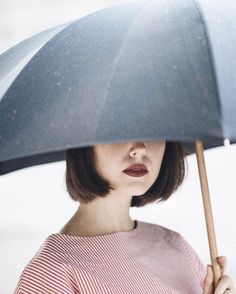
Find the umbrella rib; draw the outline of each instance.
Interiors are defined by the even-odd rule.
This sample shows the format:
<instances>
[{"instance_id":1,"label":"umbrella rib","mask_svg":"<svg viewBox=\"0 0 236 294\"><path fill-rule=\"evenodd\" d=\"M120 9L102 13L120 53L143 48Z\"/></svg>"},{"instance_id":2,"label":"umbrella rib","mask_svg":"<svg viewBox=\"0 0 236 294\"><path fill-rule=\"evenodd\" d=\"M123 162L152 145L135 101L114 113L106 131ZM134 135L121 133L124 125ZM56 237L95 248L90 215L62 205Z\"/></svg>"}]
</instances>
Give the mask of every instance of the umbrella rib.
<instances>
[{"instance_id":1,"label":"umbrella rib","mask_svg":"<svg viewBox=\"0 0 236 294\"><path fill-rule=\"evenodd\" d=\"M216 71L214 64L214 57L213 50L211 44L211 40L209 31L207 29L207 23L202 9L198 0L192 0L199 14L199 17L202 24L203 30L205 37L206 43L206 47L208 51L209 61L212 72L214 87L216 90L216 97L217 95L216 103L218 102L219 118L220 118L219 121L222 121L222 110L221 112L222 107L219 93L219 86L217 78ZM224 137L224 131L222 127L222 137Z\"/></svg>"},{"instance_id":2,"label":"umbrella rib","mask_svg":"<svg viewBox=\"0 0 236 294\"><path fill-rule=\"evenodd\" d=\"M20 44L22 44L23 51L25 43L29 42L31 45L35 40L36 45L33 46L34 49L28 49L26 53L24 51L23 55L17 48L17 51L14 51L14 48L19 47L19 44L11 48L1 55L0 64L3 69L4 65L4 61L7 60L12 59L12 55L18 61L14 64L7 62L8 68L6 67L5 71L2 70L4 73L2 80L0 77L0 103L4 97L11 86L24 69L30 62L39 51L50 41L56 36L64 30L72 22L66 22L65 24L54 27L39 33L35 36L30 37L27 39L22 41ZM39 45L40 40L40 36L44 36L46 32L54 32L57 28L61 30L57 31L53 34L48 37ZM15 53L18 55L14 56L14 54ZM38 36L39 40L36 39Z\"/></svg>"},{"instance_id":3,"label":"umbrella rib","mask_svg":"<svg viewBox=\"0 0 236 294\"><path fill-rule=\"evenodd\" d=\"M114 73L116 70L116 69L118 62L119 61L123 51L124 51L126 45L127 45L129 38L129 36L133 30L137 21L144 13L144 12L142 9L141 12L137 14L133 21L132 22L131 26L129 26L129 28L126 33L124 38L122 39L124 40L121 45L118 52L115 57L114 60L110 73L110 75L109 79L107 83L106 91L104 96L107 97L107 94L109 90L112 79L113 79ZM145 5L148 6L148 4Z\"/></svg>"}]
</instances>

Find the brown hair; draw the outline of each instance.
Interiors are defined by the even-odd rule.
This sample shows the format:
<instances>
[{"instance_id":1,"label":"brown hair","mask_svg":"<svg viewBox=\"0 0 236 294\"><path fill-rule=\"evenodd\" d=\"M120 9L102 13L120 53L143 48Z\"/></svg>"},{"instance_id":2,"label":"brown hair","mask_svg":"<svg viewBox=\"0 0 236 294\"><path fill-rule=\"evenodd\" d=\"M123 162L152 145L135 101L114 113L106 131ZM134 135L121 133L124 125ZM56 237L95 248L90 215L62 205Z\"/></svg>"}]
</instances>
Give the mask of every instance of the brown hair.
<instances>
[{"instance_id":1,"label":"brown hair","mask_svg":"<svg viewBox=\"0 0 236 294\"><path fill-rule=\"evenodd\" d=\"M73 200L83 203L88 203L98 197L105 197L109 192L109 190L114 188L109 186L109 182L99 176L95 168L94 161L93 146L89 147L85 147L66 150L66 175L65 173L67 190ZM186 154L180 142L166 142L165 150L159 174L152 186L142 195L132 197L131 207L140 207L157 200L162 201L168 199L171 195L181 184L185 175L185 160Z\"/></svg>"}]
</instances>

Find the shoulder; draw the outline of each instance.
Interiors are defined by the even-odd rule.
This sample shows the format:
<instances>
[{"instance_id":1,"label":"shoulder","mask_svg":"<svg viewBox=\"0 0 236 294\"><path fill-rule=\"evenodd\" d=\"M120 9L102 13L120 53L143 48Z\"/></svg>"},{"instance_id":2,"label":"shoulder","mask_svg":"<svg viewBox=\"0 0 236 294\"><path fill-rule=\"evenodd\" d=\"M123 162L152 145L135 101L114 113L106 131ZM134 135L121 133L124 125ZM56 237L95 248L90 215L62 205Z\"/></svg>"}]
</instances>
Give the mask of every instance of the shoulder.
<instances>
[{"instance_id":1,"label":"shoulder","mask_svg":"<svg viewBox=\"0 0 236 294\"><path fill-rule=\"evenodd\" d=\"M72 273L70 267L70 265L63 261L62 255L61 257L59 253L53 250L54 249L49 250L46 240L41 246L39 250L35 255L25 267L22 272L19 278L14 294L21 293L73 293L78 293L80 292L75 292Z\"/></svg>"},{"instance_id":2,"label":"shoulder","mask_svg":"<svg viewBox=\"0 0 236 294\"><path fill-rule=\"evenodd\" d=\"M143 233L149 235L151 235L158 238L160 240L165 240L168 242L179 242L182 238L181 234L180 234L176 231L170 229L166 227L162 226L158 224L146 222L141 222L139 221L141 224L143 228Z\"/></svg>"},{"instance_id":3,"label":"shoulder","mask_svg":"<svg viewBox=\"0 0 236 294\"><path fill-rule=\"evenodd\" d=\"M178 249L182 251L188 249L189 249L189 244L184 238L181 233L161 225L153 223L145 222L141 222L139 221L141 224L143 228L143 233L149 235L147 234L151 234L161 240L165 240L169 243L176 247L176 249Z\"/></svg>"},{"instance_id":4,"label":"shoulder","mask_svg":"<svg viewBox=\"0 0 236 294\"><path fill-rule=\"evenodd\" d=\"M164 242L167 246L171 246L176 251L183 256L184 256L186 261L192 269L195 274L197 277L201 286L203 287L203 282L205 278L206 273L206 269L202 261L192 246L182 235L182 234L176 231L166 227L157 224L149 223L144 223L143 221L143 226L145 227L145 231L149 233L146 234L148 234L152 232L155 237L155 242Z\"/></svg>"}]
</instances>

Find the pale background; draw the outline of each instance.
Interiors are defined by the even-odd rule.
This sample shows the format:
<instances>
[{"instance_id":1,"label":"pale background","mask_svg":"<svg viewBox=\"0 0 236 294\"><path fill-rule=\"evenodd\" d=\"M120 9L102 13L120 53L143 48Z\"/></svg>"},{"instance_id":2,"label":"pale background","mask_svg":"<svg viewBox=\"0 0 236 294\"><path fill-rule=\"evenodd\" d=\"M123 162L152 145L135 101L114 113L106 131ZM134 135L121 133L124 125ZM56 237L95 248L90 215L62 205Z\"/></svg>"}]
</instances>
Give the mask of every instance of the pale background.
<instances>
[{"instance_id":1,"label":"pale background","mask_svg":"<svg viewBox=\"0 0 236 294\"><path fill-rule=\"evenodd\" d=\"M59 231L77 209L77 204L71 200L66 192L66 188L64 180L65 162L52 163L17 171L0 177L0 293L7 294L13 293L20 274L25 266L34 255L42 243L49 234ZM58 1L0 0L0 53L24 39L45 29L67 21L78 18L100 8L126 1L82 1L76 0ZM191 154L188 158L189 171L182 186L165 204L153 204L143 208L130 208L131 218L160 224L181 233L192 246L205 264L210 263L207 239L196 160L195 156ZM235 191L236 171L236 144L229 147L222 147L204 151L208 174L219 255L227 255L228 263L227 272L236 283L236 195Z\"/></svg>"}]
</instances>

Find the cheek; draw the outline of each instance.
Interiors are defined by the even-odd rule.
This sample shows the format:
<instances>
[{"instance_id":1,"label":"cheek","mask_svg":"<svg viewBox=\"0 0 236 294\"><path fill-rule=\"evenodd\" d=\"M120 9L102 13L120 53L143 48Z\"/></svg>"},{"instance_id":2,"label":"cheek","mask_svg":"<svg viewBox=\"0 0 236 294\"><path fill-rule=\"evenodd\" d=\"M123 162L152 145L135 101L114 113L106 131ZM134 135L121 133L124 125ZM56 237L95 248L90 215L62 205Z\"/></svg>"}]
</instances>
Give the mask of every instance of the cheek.
<instances>
[{"instance_id":1,"label":"cheek","mask_svg":"<svg viewBox=\"0 0 236 294\"><path fill-rule=\"evenodd\" d=\"M162 162L164 156L165 150L165 146L166 145L162 146L160 154L160 161Z\"/></svg>"},{"instance_id":2,"label":"cheek","mask_svg":"<svg viewBox=\"0 0 236 294\"><path fill-rule=\"evenodd\" d=\"M108 179L117 172L118 163L116 160L116 156L114 156L114 152L111 152L111 150L107 148L103 147L99 147L101 148L97 148L94 152L94 161L95 167L97 171L100 176L106 179Z\"/></svg>"},{"instance_id":3,"label":"cheek","mask_svg":"<svg viewBox=\"0 0 236 294\"><path fill-rule=\"evenodd\" d=\"M100 176L103 176L104 158L103 160L104 156L101 148L97 147L94 150L94 162L95 168L97 172Z\"/></svg>"},{"instance_id":4,"label":"cheek","mask_svg":"<svg viewBox=\"0 0 236 294\"><path fill-rule=\"evenodd\" d=\"M158 157L159 161L158 159L159 165L160 168L164 157L165 149L166 148L162 148L162 149Z\"/></svg>"},{"instance_id":5,"label":"cheek","mask_svg":"<svg viewBox=\"0 0 236 294\"><path fill-rule=\"evenodd\" d=\"M165 149L165 145L160 147L159 148L159 149L154 151L152 156L153 160L153 164L154 162L153 166L155 170L156 174L157 175L158 175L161 167L162 162L164 157Z\"/></svg>"}]
</instances>

